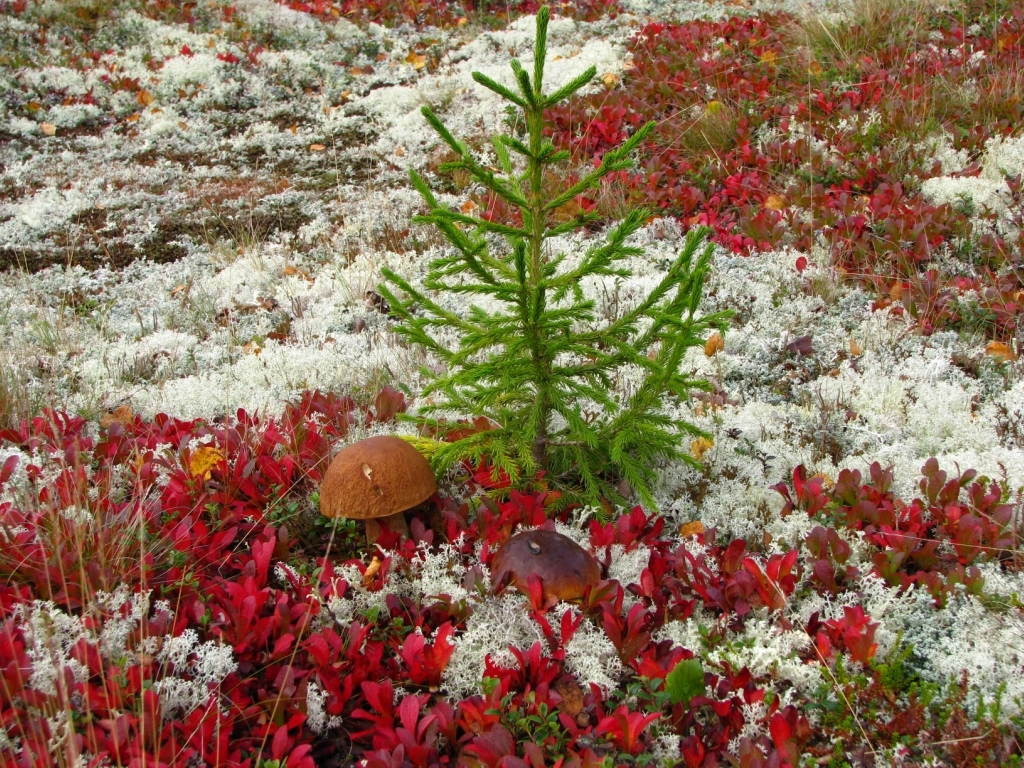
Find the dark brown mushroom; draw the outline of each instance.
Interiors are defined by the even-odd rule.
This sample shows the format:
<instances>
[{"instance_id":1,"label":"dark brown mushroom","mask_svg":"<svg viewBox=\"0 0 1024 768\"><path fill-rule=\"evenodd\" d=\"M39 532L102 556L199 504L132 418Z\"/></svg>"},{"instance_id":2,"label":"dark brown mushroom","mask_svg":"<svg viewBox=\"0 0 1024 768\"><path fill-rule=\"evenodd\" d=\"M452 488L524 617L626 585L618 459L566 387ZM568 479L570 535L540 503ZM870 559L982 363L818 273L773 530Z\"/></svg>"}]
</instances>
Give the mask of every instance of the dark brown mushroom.
<instances>
[{"instance_id":1,"label":"dark brown mushroom","mask_svg":"<svg viewBox=\"0 0 1024 768\"><path fill-rule=\"evenodd\" d=\"M320 494L321 513L327 517L365 520L368 543L374 543L381 531L379 521L404 537L410 536L404 512L423 503L437 491L436 479L428 462L410 443L396 436L375 436L349 445L336 455L325 473Z\"/></svg>"},{"instance_id":2,"label":"dark brown mushroom","mask_svg":"<svg viewBox=\"0 0 1024 768\"><path fill-rule=\"evenodd\" d=\"M495 554L491 564L495 585L510 583L523 593L528 595L530 575L536 575L541 581L545 604L551 605L559 601L580 600L588 587L597 583L601 577L601 570L597 561L573 540L555 531L537 529L517 534L506 541Z\"/></svg>"}]
</instances>

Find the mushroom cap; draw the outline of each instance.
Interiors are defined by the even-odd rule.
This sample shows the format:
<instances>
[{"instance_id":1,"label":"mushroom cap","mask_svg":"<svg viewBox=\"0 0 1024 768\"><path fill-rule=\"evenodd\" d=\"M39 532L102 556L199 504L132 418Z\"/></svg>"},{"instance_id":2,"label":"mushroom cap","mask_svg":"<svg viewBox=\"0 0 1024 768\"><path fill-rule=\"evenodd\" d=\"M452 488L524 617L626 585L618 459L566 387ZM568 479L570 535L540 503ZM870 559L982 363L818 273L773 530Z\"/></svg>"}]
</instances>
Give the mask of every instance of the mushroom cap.
<instances>
[{"instance_id":1,"label":"mushroom cap","mask_svg":"<svg viewBox=\"0 0 1024 768\"><path fill-rule=\"evenodd\" d=\"M554 531L536 529L517 534L509 539L500 547L491 563L496 584L508 579L520 592L527 593L529 575L535 575L541 579L545 601L569 601L583 598L586 588L600 581L601 569L596 560L585 550L571 539Z\"/></svg>"},{"instance_id":2,"label":"mushroom cap","mask_svg":"<svg viewBox=\"0 0 1024 768\"><path fill-rule=\"evenodd\" d=\"M324 475L320 495L321 513L332 518L368 519L391 516L421 504L437 491L436 478L428 462L410 443L396 436L385 435L368 438L347 446L335 456Z\"/></svg>"}]
</instances>

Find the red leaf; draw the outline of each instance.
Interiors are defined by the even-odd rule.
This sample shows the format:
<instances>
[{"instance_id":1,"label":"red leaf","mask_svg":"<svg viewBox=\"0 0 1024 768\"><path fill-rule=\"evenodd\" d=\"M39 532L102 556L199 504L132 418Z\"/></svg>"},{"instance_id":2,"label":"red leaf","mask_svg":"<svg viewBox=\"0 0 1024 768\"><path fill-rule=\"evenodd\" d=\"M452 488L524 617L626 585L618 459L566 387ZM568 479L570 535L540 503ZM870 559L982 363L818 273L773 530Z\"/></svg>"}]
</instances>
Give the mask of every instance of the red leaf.
<instances>
[{"instance_id":1,"label":"red leaf","mask_svg":"<svg viewBox=\"0 0 1024 768\"><path fill-rule=\"evenodd\" d=\"M16 454L8 457L0 471L0 485L6 483L13 473L18 463L19 456Z\"/></svg>"},{"instance_id":2,"label":"red leaf","mask_svg":"<svg viewBox=\"0 0 1024 768\"><path fill-rule=\"evenodd\" d=\"M405 697L399 705L398 710L399 716L403 727L407 729L410 733L415 733L417 720L418 722L421 705L418 697L414 695L410 695Z\"/></svg>"},{"instance_id":3,"label":"red leaf","mask_svg":"<svg viewBox=\"0 0 1024 768\"><path fill-rule=\"evenodd\" d=\"M282 726L277 729L272 740L272 755L273 759L278 760L284 758L290 744L287 728Z\"/></svg>"}]
</instances>

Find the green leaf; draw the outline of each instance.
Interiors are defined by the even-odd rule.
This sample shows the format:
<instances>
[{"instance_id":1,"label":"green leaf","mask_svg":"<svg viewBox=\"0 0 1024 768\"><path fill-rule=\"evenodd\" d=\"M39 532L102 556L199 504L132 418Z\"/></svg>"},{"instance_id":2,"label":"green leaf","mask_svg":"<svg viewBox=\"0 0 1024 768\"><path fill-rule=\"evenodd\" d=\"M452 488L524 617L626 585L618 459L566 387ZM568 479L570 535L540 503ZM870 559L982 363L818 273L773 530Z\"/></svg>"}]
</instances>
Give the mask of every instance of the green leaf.
<instances>
[{"instance_id":1,"label":"green leaf","mask_svg":"<svg viewBox=\"0 0 1024 768\"><path fill-rule=\"evenodd\" d=\"M700 660L697 657L681 661L670 671L665 680L665 685L673 703L682 703L688 705L690 700L694 697L702 694L705 689L704 671Z\"/></svg>"}]
</instances>

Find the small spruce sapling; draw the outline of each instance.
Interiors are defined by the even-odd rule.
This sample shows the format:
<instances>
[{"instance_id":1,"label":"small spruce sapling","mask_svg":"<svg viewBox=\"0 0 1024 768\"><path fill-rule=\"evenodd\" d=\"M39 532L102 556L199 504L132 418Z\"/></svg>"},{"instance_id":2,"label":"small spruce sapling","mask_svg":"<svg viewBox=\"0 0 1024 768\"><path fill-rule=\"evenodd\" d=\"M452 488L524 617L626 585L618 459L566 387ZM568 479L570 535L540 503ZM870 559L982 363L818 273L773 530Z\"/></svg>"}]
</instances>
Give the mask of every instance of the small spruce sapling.
<instances>
[{"instance_id":1,"label":"small spruce sapling","mask_svg":"<svg viewBox=\"0 0 1024 768\"><path fill-rule=\"evenodd\" d=\"M655 127L650 122L602 158L600 166L573 184L552 193L548 184L552 166L569 160L569 152L557 149L543 135L545 111L575 94L597 75L593 67L548 96L542 91L549 10L543 7L537 15L532 79L517 59L511 63L519 94L479 72L472 73L476 82L503 97L523 116L524 138L499 134L491 140L501 171L482 165L464 142L457 140L428 106L422 110L427 121L459 158L441 171L462 170L520 214L504 223L442 207L420 174L410 171L412 182L432 210L414 221L437 226L455 250L431 262L421 291L387 268L380 289L399 321L394 330L439 358L444 372L430 373L415 419L441 433L452 427L436 416L447 413L488 419L494 428L470 433L438 447L431 460L439 472L462 459L488 463L518 485L544 470L548 484L562 492L562 502L624 501L616 486L623 478L649 506L657 461L678 459L697 464L687 451L688 437L705 436L694 424L668 416L662 407L665 397L685 398L691 389L709 387L679 371L686 350L703 344L708 329L726 330L728 312L700 316L697 311L712 252L705 227L689 232L682 250L657 286L637 307L610 321L595 318L595 301L585 298L580 283L590 277L625 278L632 273L622 262L644 251L626 243L650 216L647 210L635 208L574 266L567 266L565 254L552 254L550 242L597 220L599 214L583 211L568 221L556 221L555 210L600 185L604 176L632 167L630 156ZM431 297L447 292L487 297L505 309L493 313L475 305L465 312L450 311ZM630 365L642 370L645 378L628 398L612 392L615 374ZM455 337L458 341L451 347L442 340Z\"/></svg>"}]
</instances>

